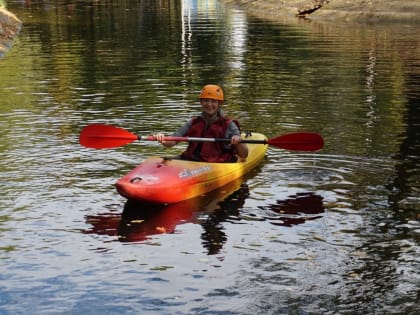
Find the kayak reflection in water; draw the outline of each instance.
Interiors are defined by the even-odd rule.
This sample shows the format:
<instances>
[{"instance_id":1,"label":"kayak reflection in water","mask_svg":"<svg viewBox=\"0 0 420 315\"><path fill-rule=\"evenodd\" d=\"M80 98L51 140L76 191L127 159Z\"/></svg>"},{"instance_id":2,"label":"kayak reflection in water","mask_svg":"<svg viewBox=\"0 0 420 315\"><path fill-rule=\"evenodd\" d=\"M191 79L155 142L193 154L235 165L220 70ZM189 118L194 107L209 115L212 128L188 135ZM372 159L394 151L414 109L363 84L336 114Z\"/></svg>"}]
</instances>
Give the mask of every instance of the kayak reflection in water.
<instances>
[{"instance_id":1,"label":"kayak reflection in water","mask_svg":"<svg viewBox=\"0 0 420 315\"><path fill-rule=\"evenodd\" d=\"M229 216L237 216L249 193L248 187L243 183L243 179L238 179L222 187L199 197L168 205L156 205L132 201L127 201L117 228L117 233L120 241L125 242L138 242L152 240L152 236L165 233L169 234L177 232L177 227L182 224L189 223L199 224L203 227L204 231L201 237L203 245L208 251L209 255L218 253L227 239L221 223L226 221Z\"/></svg>"},{"instance_id":2,"label":"kayak reflection in water","mask_svg":"<svg viewBox=\"0 0 420 315\"><path fill-rule=\"evenodd\" d=\"M224 102L224 94L221 86L209 84L204 86L201 90L199 97L202 110L201 115L192 118L173 134L173 136L184 137L221 138L231 139L230 143L222 142L190 142L186 150L181 154L181 158L186 160L210 162L237 162L235 161L246 159L248 155L248 148L246 144L241 142L241 134L239 124L236 120L231 119L224 115L221 108ZM161 143L166 147L172 147L178 142L170 141L164 139L164 134L159 133L154 135L155 139Z\"/></svg>"},{"instance_id":3,"label":"kayak reflection in water","mask_svg":"<svg viewBox=\"0 0 420 315\"><path fill-rule=\"evenodd\" d=\"M155 243L153 235L176 233L179 225L186 223L200 224L203 229L201 236L202 244L209 255L219 254L228 238L224 225L228 222L237 222L241 221L240 211L249 195L249 190L246 184L237 181L233 184L215 192L203 198L197 198L167 206L138 203L127 201L122 214L110 213L86 216L86 222L93 226L83 233L113 236L117 236L120 242L139 242L147 244L149 242ZM317 194L306 192L290 196L284 200L279 200L274 204L258 207L262 210L271 212L263 217L273 225L289 227L304 223L309 220L321 218L324 211L323 198Z\"/></svg>"}]
</instances>

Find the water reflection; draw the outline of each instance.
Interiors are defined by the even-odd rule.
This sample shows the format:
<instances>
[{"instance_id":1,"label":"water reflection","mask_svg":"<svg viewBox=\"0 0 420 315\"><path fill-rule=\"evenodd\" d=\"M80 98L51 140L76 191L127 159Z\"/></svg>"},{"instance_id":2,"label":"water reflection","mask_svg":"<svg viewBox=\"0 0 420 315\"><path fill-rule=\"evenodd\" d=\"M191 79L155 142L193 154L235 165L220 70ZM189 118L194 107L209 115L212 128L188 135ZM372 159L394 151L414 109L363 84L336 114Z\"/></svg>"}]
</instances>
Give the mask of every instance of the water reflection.
<instances>
[{"instance_id":1,"label":"water reflection","mask_svg":"<svg viewBox=\"0 0 420 315\"><path fill-rule=\"evenodd\" d=\"M126 201L122 214L110 213L105 213L97 215L89 215L85 217L87 223L93 226L84 232L88 234L94 233L101 235L116 236L120 242L140 242L153 243L153 236L165 233L176 233L177 226L187 223L192 223L201 224L205 231L202 236L203 242L203 246L207 249L209 254L215 254L221 249L226 239L220 225L232 212L236 213L246 198L248 189L246 185L242 183L244 179L240 178L224 186L205 195L174 204L166 205L155 205L131 201Z\"/></svg>"},{"instance_id":2,"label":"water reflection","mask_svg":"<svg viewBox=\"0 0 420 315\"><path fill-rule=\"evenodd\" d=\"M284 200L278 200L275 204L271 204L266 206L261 206L260 209L272 211L276 213L276 216L272 215L269 217L270 221L273 225L286 226L291 226L301 224L307 221L322 218L321 214L325 211L322 197L312 192L306 192L304 193L298 193Z\"/></svg>"},{"instance_id":3,"label":"water reflection","mask_svg":"<svg viewBox=\"0 0 420 315\"><path fill-rule=\"evenodd\" d=\"M235 200L242 199L239 203L235 204L234 211L238 211L238 209L245 199L245 196L243 192L248 190L242 179L238 179L228 184L221 188L202 196L181 202L169 205L153 205L135 202L126 202L118 227L118 237L121 242L137 242L146 241L146 243L153 243L154 239L154 235L166 233L177 233L177 227L182 224L188 223L201 224L204 230L202 236L203 246L208 252L208 254L215 254L219 252L226 240L226 238L219 223L225 221L217 214L230 212L229 207L225 206L231 200ZM237 196L244 196L243 199Z\"/></svg>"},{"instance_id":4,"label":"water reflection","mask_svg":"<svg viewBox=\"0 0 420 315\"><path fill-rule=\"evenodd\" d=\"M112 213L106 213L95 215L88 215L84 218L92 227L83 232L87 234L96 234L117 237L120 242L142 242L146 244L156 244L155 235L177 233L177 227L182 224L189 223L200 224L204 230L201 235L202 244L209 255L218 254L227 240L227 236L224 230L224 222L237 223L243 219L240 215L240 211L249 195L249 187L239 179L219 189L200 197L169 205L154 205L130 201L125 202L122 214ZM284 200L278 200L276 204L271 204L259 207L267 213L263 218L274 225L285 226L289 227L323 217L319 214L324 212L322 197L310 192L290 196Z\"/></svg>"},{"instance_id":5,"label":"water reflection","mask_svg":"<svg viewBox=\"0 0 420 315\"><path fill-rule=\"evenodd\" d=\"M401 220L420 220L420 199L419 195L420 187L420 154L420 113L419 109L420 99L420 94L418 88L418 83L420 79L420 73L416 73L415 67L409 75L410 79L407 84L407 111L404 116L405 126L405 131L399 136L403 139L399 147L399 151L394 157L396 164L394 174L387 188L390 190L389 200L396 216Z\"/></svg>"},{"instance_id":6,"label":"water reflection","mask_svg":"<svg viewBox=\"0 0 420 315\"><path fill-rule=\"evenodd\" d=\"M218 207L213 210L212 212L205 216L200 217L199 223L200 223L204 230L201 237L203 245L207 250L209 255L215 254L219 253L227 239L226 233L224 232L223 223L228 220L236 220L239 216L240 210L244 204L246 199L249 195L249 189L246 184L242 184L241 188L237 190L226 198L218 203Z\"/></svg>"}]
</instances>

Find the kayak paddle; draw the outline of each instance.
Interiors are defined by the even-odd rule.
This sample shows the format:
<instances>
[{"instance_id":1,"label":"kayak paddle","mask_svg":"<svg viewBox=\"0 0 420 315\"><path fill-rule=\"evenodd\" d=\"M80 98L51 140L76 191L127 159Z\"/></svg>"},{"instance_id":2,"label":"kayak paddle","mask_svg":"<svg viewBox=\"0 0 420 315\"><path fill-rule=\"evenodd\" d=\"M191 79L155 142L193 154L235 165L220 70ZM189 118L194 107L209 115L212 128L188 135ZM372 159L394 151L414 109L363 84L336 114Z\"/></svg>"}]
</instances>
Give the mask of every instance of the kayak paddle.
<instances>
[{"instance_id":1,"label":"kayak paddle","mask_svg":"<svg viewBox=\"0 0 420 315\"><path fill-rule=\"evenodd\" d=\"M80 134L80 144L85 147L89 148L102 149L118 147L132 142L136 140L151 141L157 141L154 136L138 136L122 128L103 124L92 124L83 128ZM307 132L297 132L279 136L266 140L251 140L243 139L241 143L266 144L276 147L289 150L308 151L315 151L321 149L324 143L323 139L319 134ZM188 142L229 142L232 140L225 138L208 138L164 136L165 141Z\"/></svg>"}]
</instances>

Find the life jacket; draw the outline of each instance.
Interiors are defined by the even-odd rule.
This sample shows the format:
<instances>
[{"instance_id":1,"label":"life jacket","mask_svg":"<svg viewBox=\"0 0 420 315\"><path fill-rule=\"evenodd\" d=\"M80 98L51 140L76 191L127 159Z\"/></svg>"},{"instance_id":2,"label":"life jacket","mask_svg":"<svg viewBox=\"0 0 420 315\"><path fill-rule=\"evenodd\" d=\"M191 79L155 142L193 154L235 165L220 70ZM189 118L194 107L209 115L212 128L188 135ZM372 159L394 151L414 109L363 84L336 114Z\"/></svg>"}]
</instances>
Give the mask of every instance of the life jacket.
<instances>
[{"instance_id":1,"label":"life jacket","mask_svg":"<svg viewBox=\"0 0 420 315\"><path fill-rule=\"evenodd\" d=\"M181 156L183 159L210 162L235 162L237 159L235 152L231 145L225 142L190 142L185 152L183 152ZM222 138L226 138L226 131L229 125L233 121L239 126L237 121L228 118L224 116L219 117L216 121L207 126L206 121L200 116L199 116L192 119L191 127L184 136L191 137Z\"/></svg>"}]
</instances>

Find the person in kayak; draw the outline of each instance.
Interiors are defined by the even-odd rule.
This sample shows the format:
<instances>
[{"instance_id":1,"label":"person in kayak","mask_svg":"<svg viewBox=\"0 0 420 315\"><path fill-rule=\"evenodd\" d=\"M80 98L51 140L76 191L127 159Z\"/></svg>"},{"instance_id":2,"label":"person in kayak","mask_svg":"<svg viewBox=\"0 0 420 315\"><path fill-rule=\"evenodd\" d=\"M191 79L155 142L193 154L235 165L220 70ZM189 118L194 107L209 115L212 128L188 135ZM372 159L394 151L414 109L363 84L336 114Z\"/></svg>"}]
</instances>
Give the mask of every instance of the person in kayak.
<instances>
[{"instance_id":1,"label":"person in kayak","mask_svg":"<svg viewBox=\"0 0 420 315\"><path fill-rule=\"evenodd\" d=\"M221 86L209 84L204 86L201 90L199 97L202 110L201 115L191 119L173 134L173 136L186 137L226 138L231 139L230 143L224 142L190 142L187 148L181 155L182 159L197 161L214 162L234 162L246 159L248 155L248 148L246 144L241 142L241 134L239 124L237 121L229 118L223 114L221 107L224 101L224 94ZM164 134L160 133L154 135L155 139L166 147L173 147L177 142L164 140Z\"/></svg>"}]
</instances>

